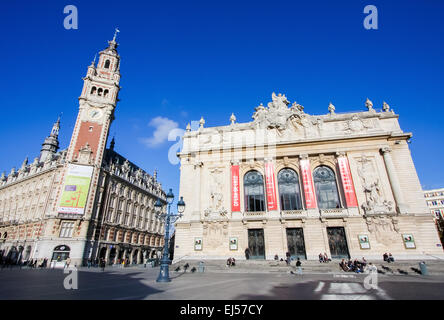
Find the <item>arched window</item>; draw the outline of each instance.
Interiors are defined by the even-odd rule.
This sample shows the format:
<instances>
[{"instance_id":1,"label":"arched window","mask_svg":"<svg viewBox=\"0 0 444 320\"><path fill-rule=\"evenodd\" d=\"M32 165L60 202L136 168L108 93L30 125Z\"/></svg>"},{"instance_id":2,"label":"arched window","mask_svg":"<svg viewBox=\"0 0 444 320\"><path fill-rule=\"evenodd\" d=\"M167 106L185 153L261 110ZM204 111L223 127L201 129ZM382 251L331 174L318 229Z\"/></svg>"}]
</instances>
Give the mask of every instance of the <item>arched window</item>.
<instances>
[{"instance_id":1,"label":"arched window","mask_svg":"<svg viewBox=\"0 0 444 320\"><path fill-rule=\"evenodd\" d=\"M244 175L244 188L245 206L245 210L249 212L261 211L265 211L264 181L262 176L259 172L255 171L250 171Z\"/></svg>"},{"instance_id":2,"label":"arched window","mask_svg":"<svg viewBox=\"0 0 444 320\"><path fill-rule=\"evenodd\" d=\"M99 88L98 91L98 96L102 96L103 89L101 88Z\"/></svg>"},{"instance_id":3,"label":"arched window","mask_svg":"<svg viewBox=\"0 0 444 320\"><path fill-rule=\"evenodd\" d=\"M104 91L104 97L108 97L107 96L109 92L108 88L107 90L106 88Z\"/></svg>"},{"instance_id":4,"label":"arched window","mask_svg":"<svg viewBox=\"0 0 444 320\"><path fill-rule=\"evenodd\" d=\"M278 172L278 183L280 199L281 210L298 210L302 209L302 205L300 188L298 175L293 169L285 168Z\"/></svg>"},{"instance_id":5,"label":"arched window","mask_svg":"<svg viewBox=\"0 0 444 320\"><path fill-rule=\"evenodd\" d=\"M314 171L313 177L315 186L318 205L319 209L323 209L340 208L341 206L337 186L336 181L335 174L333 170L326 166L318 166Z\"/></svg>"},{"instance_id":6,"label":"arched window","mask_svg":"<svg viewBox=\"0 0 444 320\"><path fill-rule=\"evenodd\" d=\"M106 60L105 63L105 64L104 68L107 69L110 67L110 60Z\"/></svg>"},{"instance_id":7,"label":"arched window","mask_svg":"<svg viewBox=\"0 0 444 320\"><path fill-rule=\"evenodd\" d=\"M95 88L97 87L93 86L90 93L93 94L95 94L97 89Z\"/></svg>"}]
</instances>

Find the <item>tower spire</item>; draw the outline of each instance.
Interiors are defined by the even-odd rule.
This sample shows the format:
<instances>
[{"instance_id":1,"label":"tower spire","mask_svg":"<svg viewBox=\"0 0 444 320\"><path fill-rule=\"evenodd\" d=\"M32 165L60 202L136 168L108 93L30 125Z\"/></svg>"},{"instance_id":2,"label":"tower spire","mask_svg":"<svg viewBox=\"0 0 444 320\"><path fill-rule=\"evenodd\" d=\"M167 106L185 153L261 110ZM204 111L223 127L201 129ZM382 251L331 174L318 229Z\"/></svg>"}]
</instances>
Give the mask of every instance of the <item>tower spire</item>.
<instances>
[{"instance_id":1,"label":"tower spire","mask_svg":"<svg viewBox=\"0 0 444 320\"><path fill-rule=\"evenodd\" d=\"M60 128L60 120L61 116L60 114L57 120L53 125L50 135L44 140L40 154L39 160L40 162L44 162L48 157L49 156L56 153L59 148L59 145L58 136Z\"/></svg>"},{"instance_id":2,"label":"tower spire","mask_svg":"<svg viewBox=\"0 0 444 320\"><path fill-rule=\"evenodd\" d=\"M114 36L112 41L115 42L117 34L118 33L121 31L117 28L119 27L115 28L115 31Z\"/></svg>"}]
</instances>

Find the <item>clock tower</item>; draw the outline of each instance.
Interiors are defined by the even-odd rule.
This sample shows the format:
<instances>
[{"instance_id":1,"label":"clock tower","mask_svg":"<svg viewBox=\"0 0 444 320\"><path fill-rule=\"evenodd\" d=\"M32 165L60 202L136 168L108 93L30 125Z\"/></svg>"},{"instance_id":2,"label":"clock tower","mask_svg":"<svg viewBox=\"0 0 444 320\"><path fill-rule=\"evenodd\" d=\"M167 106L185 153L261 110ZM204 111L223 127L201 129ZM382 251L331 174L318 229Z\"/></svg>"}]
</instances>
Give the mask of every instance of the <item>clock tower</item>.
<instances>
[{"instance_id":1,"label":"clock tower","mask_svg":"<svg viewBox=\"0 0 444 320\"><path fill-rule=\"evenodd\" d=\"M67 161L100 166L107 141L109 129L114 117L114 112L118 99L120 76L120 57L117 52L116 33L113 40L108 42L108 47L99 53L99 60L96 67L95 60L88 68L86 76L83 78L84 83L81 95L79 98L79 111L69 148L68 147Z\"/></svg>"}]
</instances>

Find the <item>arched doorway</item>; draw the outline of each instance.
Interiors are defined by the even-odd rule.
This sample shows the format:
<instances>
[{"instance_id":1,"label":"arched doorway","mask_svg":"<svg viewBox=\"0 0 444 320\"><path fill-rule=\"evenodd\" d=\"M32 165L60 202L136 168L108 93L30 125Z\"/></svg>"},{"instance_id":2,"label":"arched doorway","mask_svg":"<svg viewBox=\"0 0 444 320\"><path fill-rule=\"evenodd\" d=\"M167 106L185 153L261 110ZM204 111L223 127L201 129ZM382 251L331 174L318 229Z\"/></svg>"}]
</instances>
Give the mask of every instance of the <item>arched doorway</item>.
<instances>
[{"instance_id":1,"label":"arched doorway","mask_svg":"<svg viewBox=\"0 0 444 320\"><path fill-rule=\"evenodd\" d=\"M110 251L109 264L113 264L117 253L117 251L115 247L112 247Z\"/></svg>"},{"instance_id":2,"label":"arched doorway","mask_svg":"<svg viewBox=\"0 0 444 320\"><path fill-rule=\"evenodd\" d=\"M99 255L99 259L105 259L106 257L106 252L107 248L106 247L102 247L100 250Z\"/></svg>"},{"instance_id":3,"label":"arched doorway","mask_svg":"<svg viewBox=\"0 0 444 320\"><path fill-rule=\"evenodd\" d=\"M70 254L70 247L69 247L65 245L59 245L54 248L52 257L51 261L59 262L60 263L65 261L69 258Z\"/></svg>"}]
</instances>

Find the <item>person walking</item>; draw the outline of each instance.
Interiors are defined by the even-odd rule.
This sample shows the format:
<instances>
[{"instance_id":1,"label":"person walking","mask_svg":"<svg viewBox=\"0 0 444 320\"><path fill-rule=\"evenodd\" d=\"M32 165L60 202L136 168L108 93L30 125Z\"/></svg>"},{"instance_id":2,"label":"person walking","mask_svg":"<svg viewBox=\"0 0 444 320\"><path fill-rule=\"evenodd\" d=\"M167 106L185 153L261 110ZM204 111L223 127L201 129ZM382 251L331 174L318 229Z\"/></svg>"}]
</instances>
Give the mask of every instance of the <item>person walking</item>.
<instances>
[{"instance_id":1,"label":"person walking","mask_svg":"<svg viewBox=\"0 0 444 320\"><path fill-rule=\"evenodd\" d=\"M247 247L245 250L245 256L248 261L250 257L250 249Z\"/></svg>"},{"instance_id":2,"label":"person walking","mask_svg":"<svg viewBox=\"0 0 444 320\"><path fill-rule=\"evenodd\" d=\"M100 266L102 270L103 273L105 270L106 263L104 258L101 258L100 262Z\"/></svg>"},{"instance_id":3,"label":"person walking","mask_svg":"<svg viewBox=\"0 0 444 320\"><path fill-rule=\"evenodd\" d=\"M290 252L286 252L286 261L287 265L290 265L291 260L291 256Z\"/></svg>"},{"instance_id":4,"label":"person walking","mask_svg":"<svg viewBox=\"0 0 444 320\"><path fill-rule=\"evenodd\" d=\"M70 260L69 256L65 262L65 269L69 268L70 262L71 264L71 258ZM42 263L42 268L43 266L43 261Z\"/></svg>"},{"instance_id":5,"label":"person walking","mask_svg":"<svg viewBox=\"0 0 444 320\"><path fill-rule=\"evenodd\" d=\"M297 269L297 273L300 275L302 275L302 268L301 264L302 265L299 256L297 259L296 265Z\"/></svg>"}]
</instances>

